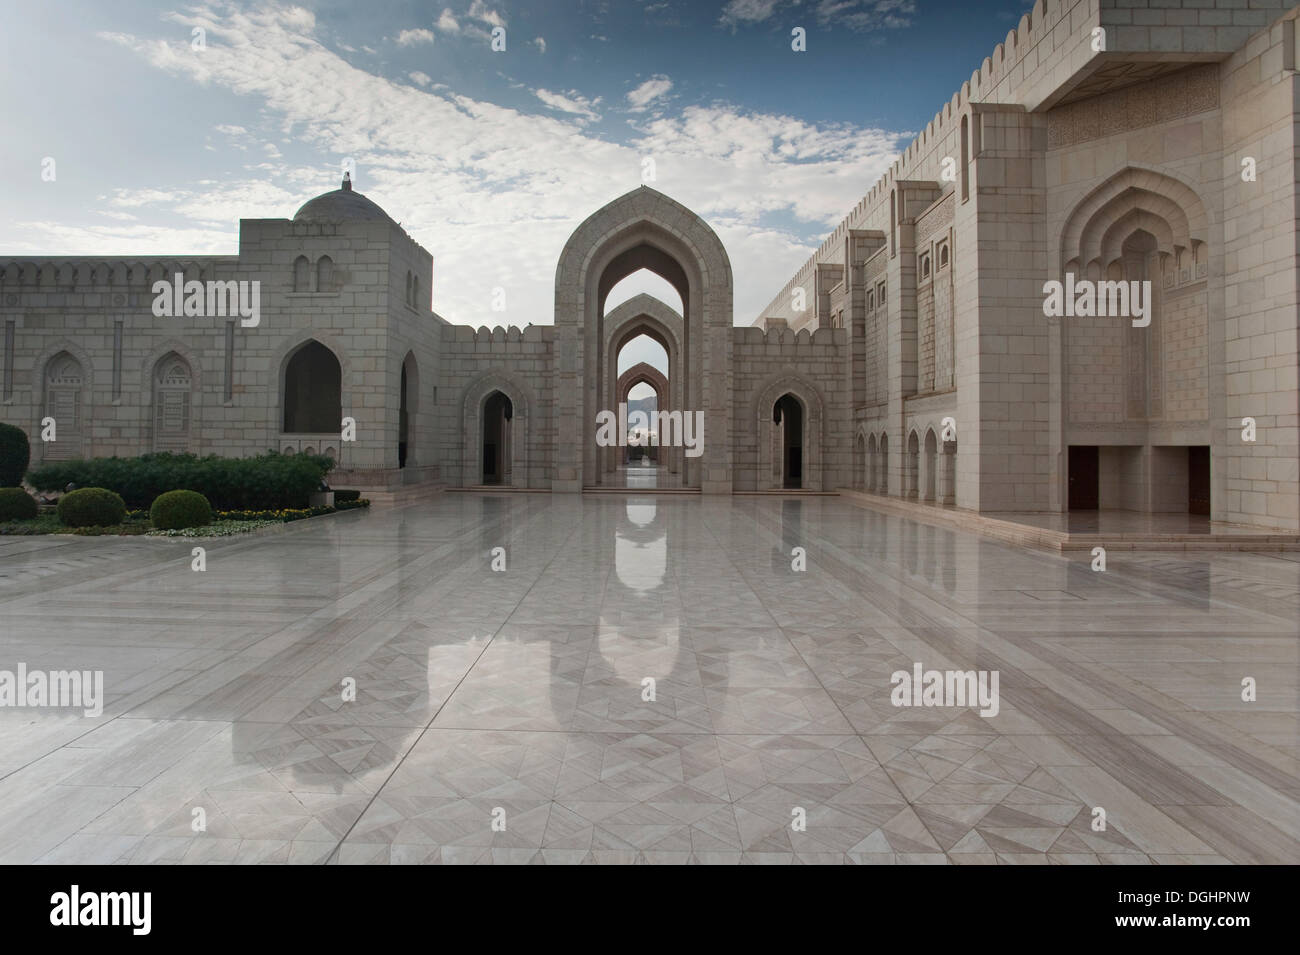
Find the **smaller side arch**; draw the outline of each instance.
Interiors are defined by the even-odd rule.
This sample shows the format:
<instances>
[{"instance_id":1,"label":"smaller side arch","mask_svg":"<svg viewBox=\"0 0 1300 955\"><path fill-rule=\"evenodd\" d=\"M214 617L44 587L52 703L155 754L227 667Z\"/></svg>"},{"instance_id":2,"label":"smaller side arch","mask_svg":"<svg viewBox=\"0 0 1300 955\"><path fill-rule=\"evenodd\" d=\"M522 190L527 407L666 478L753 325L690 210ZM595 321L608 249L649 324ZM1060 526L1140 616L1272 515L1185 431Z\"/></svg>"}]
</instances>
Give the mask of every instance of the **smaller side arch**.
<instances>
[{"instance_id":1,"label":"smaller side arch","mask_svg":"<svg viewBox=\"0 0 1300 955\"><path fill-rule=\"evenodd\" d=\"M467 386L462 397L462 487L477 484L481 478L480 454L485 404L493 392L500 392L510 400L512 408L511 467L512 483L518 487L529 487L535 469L530 441L532 417L536 405L530 390L512 375L502 369L493 369L482 374Z\"/></svg>"},{"instance_id":2,"label":"smaller side arch","mask_svg":"<svg viewBox=\"0 0 1300 955\"><path fill-rule=\"evenodd\" d=\"M760 389L752 412L757 425L759 460L758 489L778 489L781 483L779 476L774 480L772 476L777 460L774 446L776 427L773 417L773 409L779 398L788 393L802 404L804 415L803 458L803 487L814 490L824 490L823 457L824 438L823 431L825 418L823 398L817 388L801 377L792 375L777 375Z\"/></svg>"}]
</instances>

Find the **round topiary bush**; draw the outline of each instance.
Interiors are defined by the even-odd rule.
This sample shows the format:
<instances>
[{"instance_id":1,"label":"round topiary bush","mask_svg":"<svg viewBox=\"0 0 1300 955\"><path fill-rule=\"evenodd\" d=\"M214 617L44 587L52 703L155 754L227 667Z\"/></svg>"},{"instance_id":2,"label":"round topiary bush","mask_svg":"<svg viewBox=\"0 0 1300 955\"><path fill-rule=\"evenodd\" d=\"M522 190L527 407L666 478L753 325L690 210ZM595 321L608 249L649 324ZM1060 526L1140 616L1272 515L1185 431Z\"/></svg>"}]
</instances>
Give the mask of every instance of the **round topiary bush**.
<instances>
[{"instance_id":1,"label":"round topiary bush","mask_svg":"<svg viewBox=\"0 0 1300 955\"><path fill-rule=\"evenodd\" d=\"M0 489L0 521L21 520L36 518L38 511L37 501L21 487L6 487Z\"/></svg>"},{"instance_id":2,"label":"round topiary bush","mask_svg":"<svg viewBox=\"0 0 1300 955\"><path fill-rule=\"evenodd\" d=\"M156 529L172 530L203 526L209 524L213 518L209 502L205 496L197 492L189 490L173 490L160 495L153 501L150 510L150 521Z\"/></svg>"},{"instance_id":3,"label":"round topiary bush","mask_svg":"<svg viewBox=\"0 0 1300 955\"><path fill-rule=\"evenodd\" d=\"M103 488L92 487L75 490L64 495L59 501L57 508L58 517L63 524L70 527L107 526L120 524L124 520L126 509L124 501L118 494Z\"/></svg>"},{"instance_id":4,"label":"round topiary bush","mask_svg":"<svg viewBox=\"0 0 1300 955\"><path fill-rule=\"evenodd\" d=\"M16 487L20 485L30 463L30 445L26 433L16 426L0 423L0 487Z\"/></svg>"}]
</instances>

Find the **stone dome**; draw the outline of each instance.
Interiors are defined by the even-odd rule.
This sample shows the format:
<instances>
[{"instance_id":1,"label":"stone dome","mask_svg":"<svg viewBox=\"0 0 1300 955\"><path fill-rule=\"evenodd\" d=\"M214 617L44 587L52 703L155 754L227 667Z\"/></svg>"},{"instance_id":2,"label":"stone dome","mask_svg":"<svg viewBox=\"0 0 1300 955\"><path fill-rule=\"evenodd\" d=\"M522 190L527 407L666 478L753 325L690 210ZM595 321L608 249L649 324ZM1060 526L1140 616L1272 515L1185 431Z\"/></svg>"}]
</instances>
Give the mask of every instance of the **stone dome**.
<instances>
[{"instance_id":1,"label":"stone dome","mask_svg":"<svg viewBox=\"0 0 1300 955\"><path fill-rule=\"evenodd\" d=\"M303 204L294 215L294 221L378 221L391 219L379 205L352 189L350 177L345 176L340 189L322 194Z\"/></svg>"}]
</instances>

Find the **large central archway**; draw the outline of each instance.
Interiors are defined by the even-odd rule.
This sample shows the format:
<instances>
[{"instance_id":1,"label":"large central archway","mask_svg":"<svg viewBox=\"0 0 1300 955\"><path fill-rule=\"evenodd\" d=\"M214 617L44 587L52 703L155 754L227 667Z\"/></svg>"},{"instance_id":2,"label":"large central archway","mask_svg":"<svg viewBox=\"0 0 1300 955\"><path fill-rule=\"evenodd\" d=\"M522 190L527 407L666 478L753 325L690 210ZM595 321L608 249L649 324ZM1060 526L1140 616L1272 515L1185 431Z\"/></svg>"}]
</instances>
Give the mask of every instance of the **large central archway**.
<instances>
[{"instance_id":1,"label":"large central archway","mask_svg":"<svg viewBox=\"0 0 1300 955\"><path fill-rule=\"evenodd\" d=\"M617 375L608 358L606 299L617 282L642 268L663 277L679 293L683 305L678 360L668 379L680 381L672 396L683 412L704 412L703 454L682 460L682 484L715 493L731 492L732 276L729 260L717 235L693 212L659 192L644 186L613 201L584 221L567 241L557 267L555 291L555 462L552 489L571 492L603 483L605 454L596 446L596 418L614 396ZM642 321L629 330L629 334L644 330ZM625 315L628 302L615 311Z\"/></svg>"}]
</instances>

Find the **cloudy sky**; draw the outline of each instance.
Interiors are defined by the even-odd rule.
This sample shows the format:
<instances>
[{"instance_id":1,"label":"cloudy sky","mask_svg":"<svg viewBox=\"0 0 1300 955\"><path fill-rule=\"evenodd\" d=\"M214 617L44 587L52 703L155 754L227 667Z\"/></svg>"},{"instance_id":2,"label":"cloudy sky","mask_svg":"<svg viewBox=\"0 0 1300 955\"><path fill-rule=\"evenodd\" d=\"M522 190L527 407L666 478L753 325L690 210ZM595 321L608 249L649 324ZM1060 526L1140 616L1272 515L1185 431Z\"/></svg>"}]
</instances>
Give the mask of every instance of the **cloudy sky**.
<instances>
[{"instance_id":1,"label":"cloudy sky","mask_svg":"<svg viewBox=\"0 0 1300 955\"><path fill-rule=\"evenodd\" d=\"M337 187L344 159L356 162L356 187L385 209L434 255L433 306L449 321L478 325L551 323L553 270L566 237L594 209L641 183L645 158L654 160L655 187L698 211L722 237L736 273L736 323L748 324L922 126L1017 23L1029 0L766 0L623 2L616 0L452 0L376 3L331 0L301 4L86 2L1 2L5 107L0 113L0 254L236 253L239 217L288 217L309 197ZM611 305L642 289L676 300L657 279L633 275L611 300ZM792 28L806 30L807 52L791 50ZM494 288L505 289L505 312L491 310ZM505 51L492 51L492 32L504 30ZM47 156L55 161L54 182L40 176Z\"/></svg>"}]
</instances>

